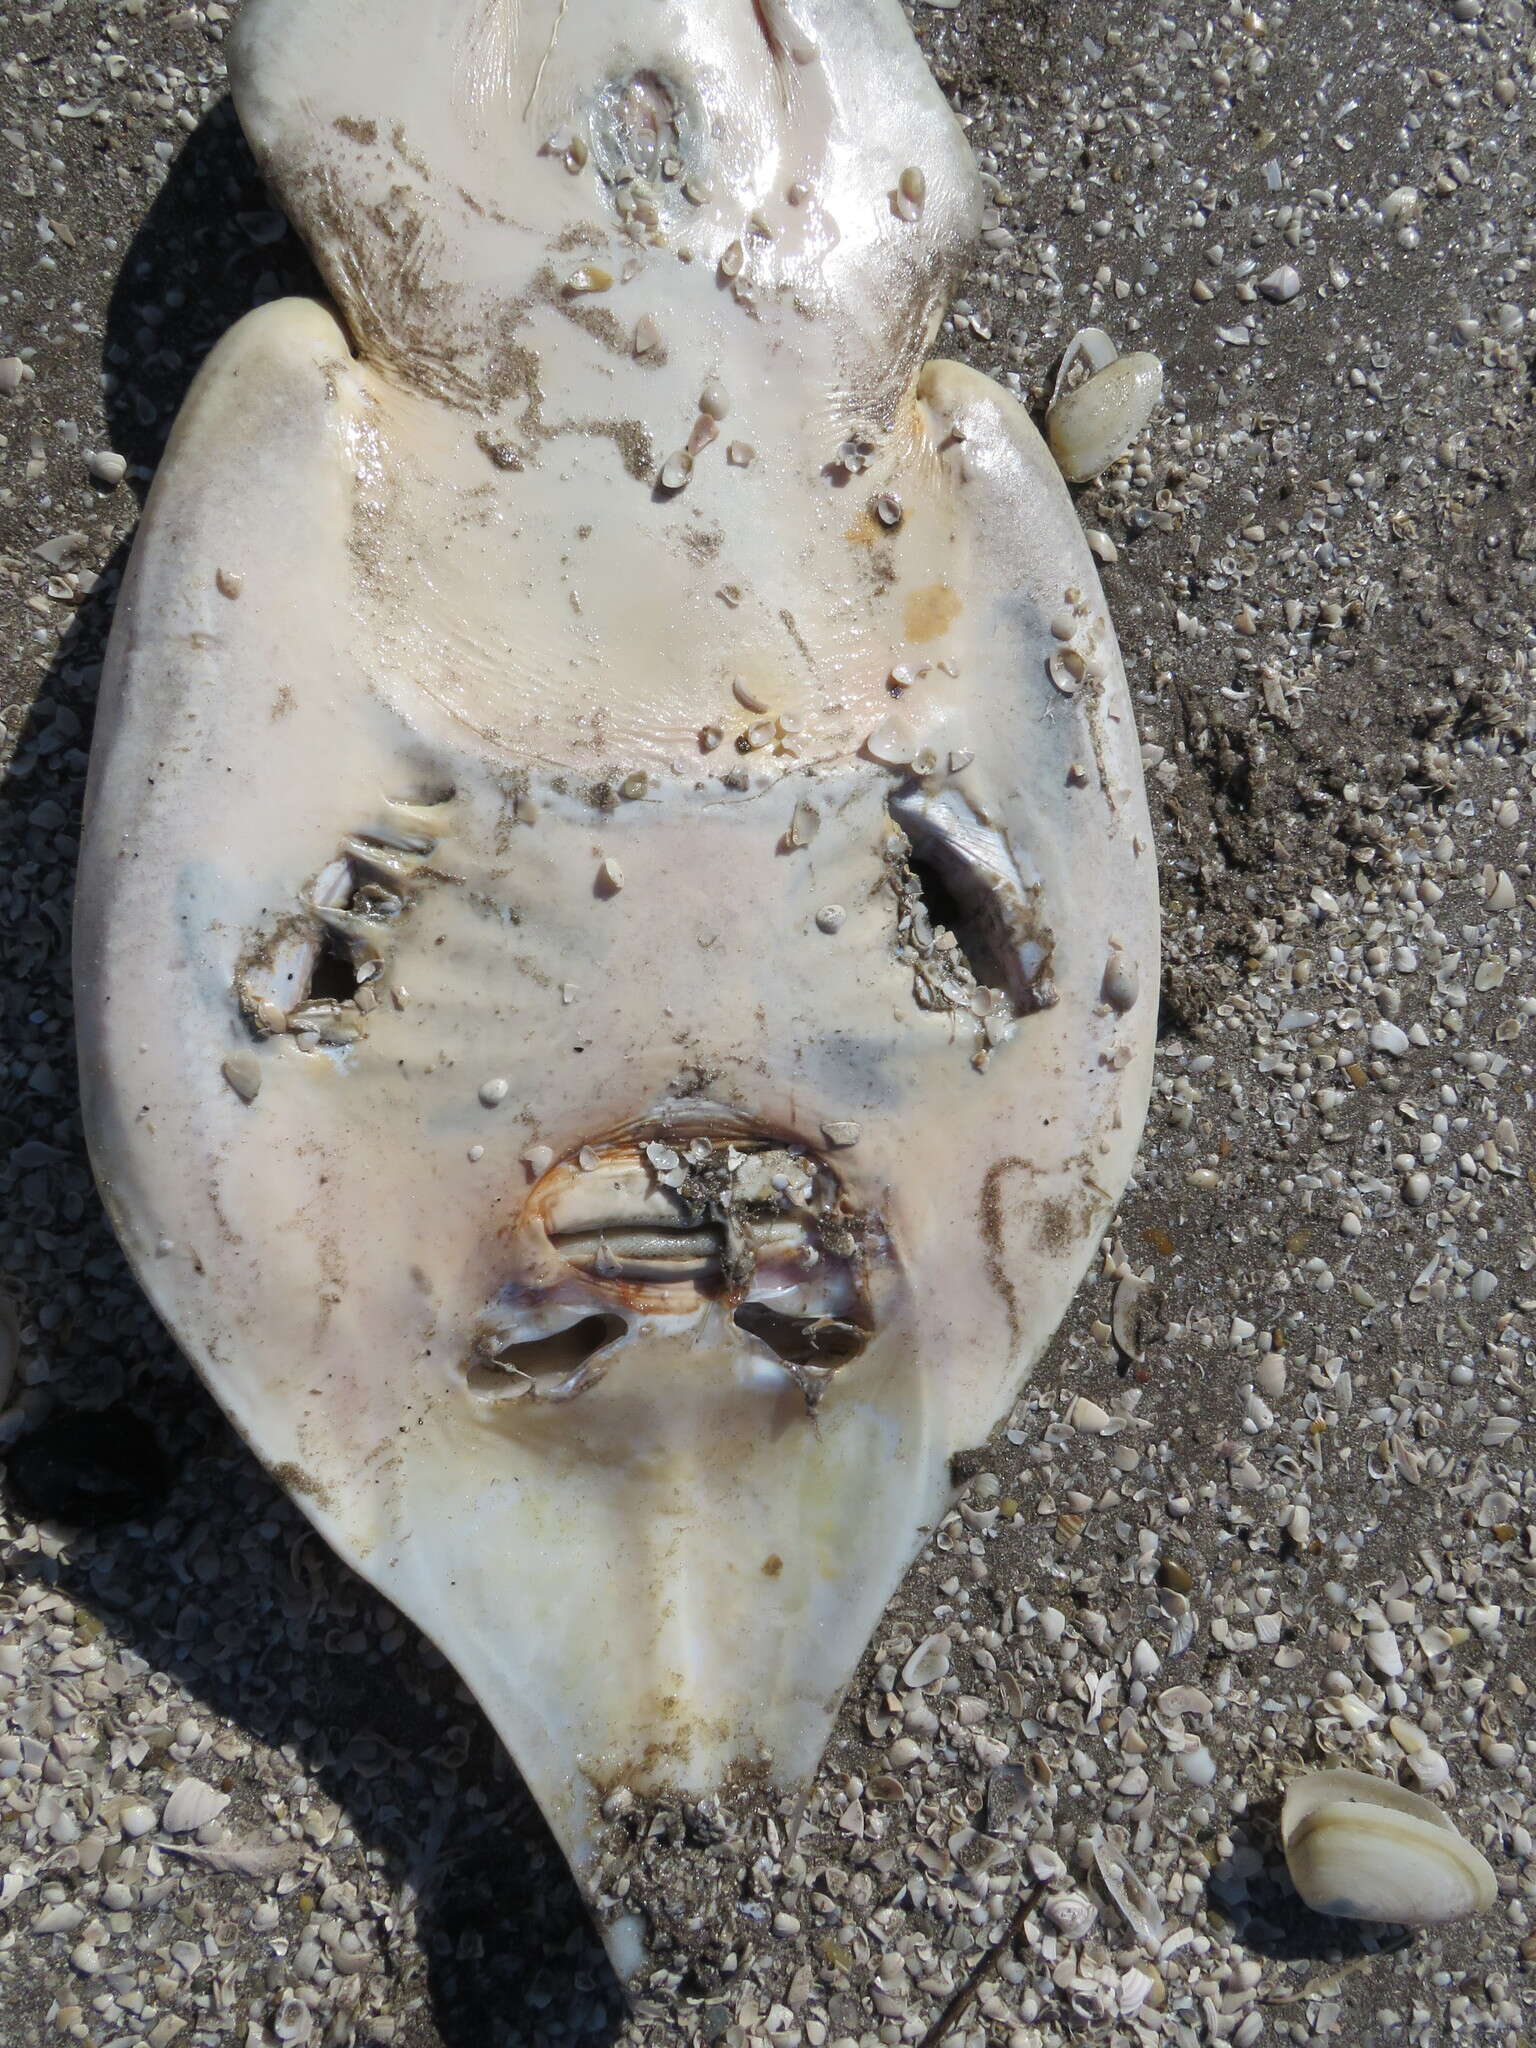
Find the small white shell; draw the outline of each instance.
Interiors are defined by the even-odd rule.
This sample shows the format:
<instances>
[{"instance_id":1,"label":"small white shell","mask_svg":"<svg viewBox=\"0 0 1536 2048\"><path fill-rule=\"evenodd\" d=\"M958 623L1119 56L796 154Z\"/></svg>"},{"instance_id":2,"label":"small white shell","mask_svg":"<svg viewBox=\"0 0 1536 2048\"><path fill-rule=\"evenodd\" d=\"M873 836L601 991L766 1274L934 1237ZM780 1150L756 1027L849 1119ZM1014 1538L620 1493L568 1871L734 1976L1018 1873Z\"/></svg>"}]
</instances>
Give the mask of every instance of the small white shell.
<instances>
[{"instance_id":1,"label":"small white shell","mask_svg":"<svg viewBox=\"0 0 1536 2048\"><path fill-rule=\"evenodd\" d=\"M1135 1005L1139 992L1139 973L1136 963L1119 950L1112 950L1107 961L1102 982L1102 998L1113 1010L1123 1015Z\"/></svg>"},{"instance_id":2,"label":"small white shell","mask_svg":"<svg viewBox=\"0 0 1536 2048\"><path fill-rule=\"evenodd\" d=\"M1488 1909L1496 1897L1496 1878L1485 1858L1467 1842L1434 1804L1386 1779L1340 1769L1305 1774L1289 1785L1282 1810L1281 1833L1288 1869L1299 1894L1311 1909L1340 1918L1414 1926L1436 1924Z\"/></svg>"},{"instance_id":3,"label":"small white shell","mask_svg":"<svg viewBox=\"0 0 1536 2048\"><path fill-rule=\"evenodd\" d=\"M1069 1426L1081 1433L1095 1435L1103 1434L1111 1428L1114 1418L1098 1404L1087 1397L1079 1395L1068 1409L1066 1419Z\"/></svg>"},{"instance_id":4,"label":"small white shell","mask_svg":"<svg viewBox=\"0 0 1536 2048\"><path fill-rule=\"evenodd\" d=\"M1162 363L1150 353L1136 352L1119 358L1052 402L1047 415L1047 435L1053 455L1067 481L1083 482L1099 474L1127 450L1143 430L1161 397L1163 382Z\"/></svg>"},{"instance_id":5,"label":"small white shell","mask_svg":"<svg viewBox=\"0 0 1536 2048\"><path fill-rule=\"evenodd\" d=\"M1097 1907L1082 1892L1070 1891L1051 1898L1044 1908L1045 1915L1056 1929L1069 1941L1083 1940L1092 1929L1098 1917Z\"/></svg>"},{"instance_id":6,"label":"small white shell","mask_svg":"<svg viewBox=\"0 0 1536 2048\"><path fill-rule=\"evenodd\" d=\"M171 1794L161 1816L161 1827L168 1835L195 1832L219 1816L230 1803L229 1798L196 1778L185 1778L177 1785Z\"/></svg>"},{"instance_id":7,"label":"small white shell","mask_svg":"<svg viewBox=\"0 0 1536 2048\"><path fill-rule=\"evenodd\" d=\"M252 1103L259 1092L262 1080L262 1069L254 1054L243 1050L230 1055L223 1061L221 1070L226 1083L245 1104Z\"/></svg>"},{"instance_id":8,"label":"small white shell","mask_svg":"<svg viewBox=\"0 0 1536 2048\"><path fill-rule=\"evenodd\" d=\"M902 1684L909 1689L921 1690L948 1675L950 1668L950 1639L945 1633L938 1633L926 1637L914 1650L901 1671Z\"/></svg>"},{"instance_id":9,"label":"small white shell","mask_svg":"<svg viewBox=\"0 0 1536 2048\"><path fill-rule=\"evenodd\" d=\"M871 758L887 766L907 766L918 749L918 742L910 727L899 716L893 715L883 720L868 736L865 742L865 750Z\"/></svg>"}]
</instances>

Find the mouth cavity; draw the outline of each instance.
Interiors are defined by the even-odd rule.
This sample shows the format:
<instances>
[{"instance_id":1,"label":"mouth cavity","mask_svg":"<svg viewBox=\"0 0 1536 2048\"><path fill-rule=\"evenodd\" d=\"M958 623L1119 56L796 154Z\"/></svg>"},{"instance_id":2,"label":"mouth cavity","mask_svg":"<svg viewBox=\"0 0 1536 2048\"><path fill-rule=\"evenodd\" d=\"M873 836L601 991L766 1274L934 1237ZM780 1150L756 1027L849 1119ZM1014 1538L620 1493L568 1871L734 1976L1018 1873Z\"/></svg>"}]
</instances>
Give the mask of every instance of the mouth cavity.
<instances>
[{"instance_id":1,"label":"mouth cavity","mask_svg":"<svg viewBox=\"0 0 1536 2048\"><path fill-rule=\"evenodd\" d=\"M535 1255L538 1284L512 1284L481 1325L463 1371L469 1389L484 1399L566 1401L596 1385L621 1358L624 1338L638 1321L725 1311L748 1344L787 1373L813 1412L839 1370L862 1352L875 1333L868 1292L870 1262L890 1256L879 1218L855 1210L828 1161L793 1140L727 1125L707 1131L696 1125L656 1135L639 1134L584 1147L549 1168L530 1193L515 1236L541 1238L560 1263L553 1278L546 1260Z\"/></svg>"},{"instance_id":2,"label":"mouth cavity","mask_svg":"<svg viewBox=\"0 0 1536 2048\"><path fill-rule=\"evenodd\" d=\"M529 1202L551 1246L571 1269L589 1282L620 1288L635 1306L634 1289L659 1291L655 1307L680 1306L679 1293L740 1300L766 1277L780 1287L806 1281L828 1257L845 1260L852 1248L849 1218L837 1178L825 1164L798 1147L768 1138L710 1137L695 1133L685 1138L638 1138L598 1148L588 1146L550 1170Z\"/></svg>"}]
</instances>

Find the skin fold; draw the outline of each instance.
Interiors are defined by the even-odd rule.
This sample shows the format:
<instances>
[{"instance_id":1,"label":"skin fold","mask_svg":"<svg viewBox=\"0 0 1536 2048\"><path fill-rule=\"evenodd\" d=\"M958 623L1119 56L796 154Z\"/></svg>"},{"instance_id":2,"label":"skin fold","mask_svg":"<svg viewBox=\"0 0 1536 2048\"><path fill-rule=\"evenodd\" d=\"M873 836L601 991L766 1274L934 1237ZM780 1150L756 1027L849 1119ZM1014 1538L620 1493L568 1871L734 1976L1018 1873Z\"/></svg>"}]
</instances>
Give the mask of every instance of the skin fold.
<instances>
[{"instance_id":1,"label":"skin fold","mask_svg":"<svg viewBox=\"0 0 1536 2048\"><path fill-rule=\"evenodd\" d=\"M986 1439L1060 1319L1132 1166L1149 1084L1158 977L1156 883L1130 699L1096 573L1062 482L1021 407L985 377L926 356L977 227L975 166L893 0L412 4L392 0L250 0L233 43L237 106L254 149L333 295L265 306L224 338L189 394L144 516L117 613L93 757L77 942L80 1047L89 1135L102 1193L147 1292L231 1418L341 1555L431 1633L479 1697L553 1824L629 1977L655 1945L645 1914L611 1896L599 1853L603 1801L804 1786L859 1654L913 1554L953 1497L950 1458Z\"/></svg>"}]
</instances>

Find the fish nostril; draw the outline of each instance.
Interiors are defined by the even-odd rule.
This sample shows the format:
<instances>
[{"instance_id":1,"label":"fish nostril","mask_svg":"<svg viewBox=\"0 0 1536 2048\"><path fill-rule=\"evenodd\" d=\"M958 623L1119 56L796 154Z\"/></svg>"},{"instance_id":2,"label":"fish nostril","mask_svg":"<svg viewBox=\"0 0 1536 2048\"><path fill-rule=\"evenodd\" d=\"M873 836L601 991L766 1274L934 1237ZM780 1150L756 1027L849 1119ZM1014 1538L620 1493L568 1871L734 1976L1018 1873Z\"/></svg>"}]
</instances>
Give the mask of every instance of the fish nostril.
<instances>
[{"instance_id":1,"label":"fish nostril","mask_svg":"<svg viewBox=\"0 0 1536 2048\"><path fill-rule=\"evenodd\" d=\"M437 842L436 831L393 820L374 820L342 836L337 854L300 893L295 908L262 938L255 936L236 969L234 993L245 1020L259 1037L294 1032L302 1046L350 1044L359 1036L387 969L390 936L433 871L425 865ZM362 998L367 986L375 985L372 997Z\"/></svg>"},{"instance_id":2,"label":"fish nostril","mask_svg":"<svg viewBox=\"0 0 1536 2048\"><path fill-rule=\"evenodd\" d=\"M890 881L898 903L899 956L912 964L919 1007L972 1012L983 1034L977 1061L1012 1035L1015 1020L1055 1004L1057 996L1052 977L1055 936L1042 916L1040 882L1026 879L1006 837L951 797L933 798L909 788L890 798L889 813L899 832L887 857Z\"/></svg>"},{"instance_id":3,"label":"fish nostril","mask_svg":"<svg viewBox=\"0 0 1536 2048\"><path fill-rule=\"evenodd\" d=\"M356 961L335 933L323 931L312 963L302 1001L308 1003L349 1002L355 998L360 984Z\"/></svg>"},{"instance_id":4,"label":"fish nostril","mask_svg":"<svg viewBox=\"0 0 1536 2048\"><path fill-rule=\"evenodd\" d=\"M560 1331L520 1341L494 1337L480 1343L464 1368L465 1383L474 1393L513 1401L529 1395L546 1399L565 1399L595 1381L587 1367L596 1354L625 1332L627 1326L623 1316L598 1313L584 1318Z\"/></svg>"},{"instance_id":5,"label":"fish nostril","mask_svg":"<svg viewBox=\"0 0 1536 2048\"><path fill-rule=\"evenodd\" d=\"M829 1315L792 1315L759 1303L748 1303L736 1310L733 1319L737 1326L769 1347L785 1365L836 1368L859 1354L869 1342L872 1333L866 1327L847 1318Z\"/></svg>"},{"instance_id":6,"label":"fish nostril","mask_svg":"<svg viewBox=\"0 0 1536 2048\"><path fill-rule=\"evenodd\" d=\"M1006 985L1006 971L998 959L996 950L974 903L963 904L938 864L914 846L909 862L932 933L946 928L954 937L959 950L979 985L1003 989Z\"/></svg>"}]
</instances>

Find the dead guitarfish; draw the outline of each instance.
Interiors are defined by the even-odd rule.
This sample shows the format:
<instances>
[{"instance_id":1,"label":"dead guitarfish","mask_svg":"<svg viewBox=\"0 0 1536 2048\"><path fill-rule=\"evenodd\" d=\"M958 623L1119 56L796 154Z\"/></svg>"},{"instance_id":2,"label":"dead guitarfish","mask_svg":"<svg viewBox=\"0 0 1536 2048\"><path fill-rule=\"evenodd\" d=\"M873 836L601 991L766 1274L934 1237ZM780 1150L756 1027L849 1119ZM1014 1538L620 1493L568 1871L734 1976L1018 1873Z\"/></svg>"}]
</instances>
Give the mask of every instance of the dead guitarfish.
<instances>
[{"instance_id":1,"label":"dead guitarfish","mask_svg":"<svg viewBox=\"0 0 1536 2048\"><path fill-rule=\"evenodd\" d=\"M114 1224L151 1299L232 1419L338 1553L428 1632L477 1694L570 1857L624 1978L747 1939L736 1885L706 1926L640 1880L657 1803L711 1815L716 1843L803 1795L860 1652L917 1548L954 1499L951 1458L986 1439L1058 1323L1131 1168L1149 1088L1158 977L1155 873L1131 705L1095 570L1059 474L1020 405L982 375L925 357L979 229L976 168L893 0L249 0L231 44L237 109L261 166L323 273L333 303L290 298L242 319L199 373L159 471L121 595L95 743L78 928L80 1039L90 1146Z\"/></svg>"}]
</instances>

